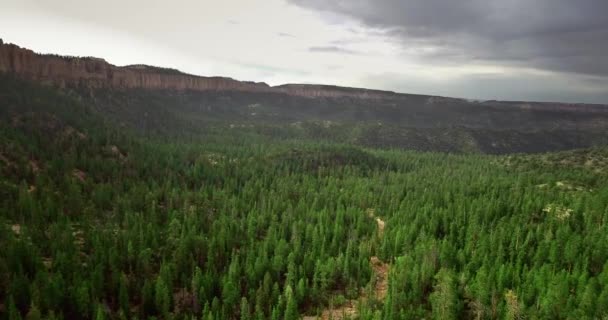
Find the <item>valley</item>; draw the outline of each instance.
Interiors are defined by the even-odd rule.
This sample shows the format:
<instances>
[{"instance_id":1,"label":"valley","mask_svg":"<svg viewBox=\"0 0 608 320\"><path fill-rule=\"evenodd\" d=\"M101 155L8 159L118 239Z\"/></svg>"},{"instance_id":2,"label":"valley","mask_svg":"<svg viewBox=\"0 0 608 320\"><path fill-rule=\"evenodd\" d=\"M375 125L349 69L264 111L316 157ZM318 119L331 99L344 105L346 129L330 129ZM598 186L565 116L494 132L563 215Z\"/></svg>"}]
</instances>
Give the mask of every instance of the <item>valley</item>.
<instances>
[{"instance_id":1,"label":"valley","mask_svg":"<svg viewBox=\"0 0 608 320\"><path fill-rule=\"evenodd\" d=\"M175 70L139 66L115 67L97 59L40 55L0 43L0 205L0 319L286 319L600 319L608 315L608 108L598 105L487 101L472 102L468 100L311 85L270 86L227 79L192 78Z\"/></svg>"}]
</instances>

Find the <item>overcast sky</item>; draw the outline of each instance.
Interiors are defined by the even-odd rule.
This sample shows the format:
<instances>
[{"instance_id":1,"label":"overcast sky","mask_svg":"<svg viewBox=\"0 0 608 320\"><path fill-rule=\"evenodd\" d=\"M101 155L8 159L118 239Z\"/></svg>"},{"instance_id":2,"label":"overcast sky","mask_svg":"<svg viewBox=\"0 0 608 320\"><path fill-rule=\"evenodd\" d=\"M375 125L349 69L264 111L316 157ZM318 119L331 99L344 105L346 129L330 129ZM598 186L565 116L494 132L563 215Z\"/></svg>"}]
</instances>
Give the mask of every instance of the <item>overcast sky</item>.
<instances>
[{"instance_id":1,"label":"overcast sky","mask_svg":"<svg viewBox=\"0 0 608 320\"><path fill-rule=\"evenodd\" d=\"M608 103L608 0L262 0L129 0L92 1L88 0L0 0L0 38L38 52L101 57L116 65L141 63L174 68L193 74L229 76L241 80L263 81L273 85L288 83L318 83L470 98Z\"/></svg>"}]
</instances>

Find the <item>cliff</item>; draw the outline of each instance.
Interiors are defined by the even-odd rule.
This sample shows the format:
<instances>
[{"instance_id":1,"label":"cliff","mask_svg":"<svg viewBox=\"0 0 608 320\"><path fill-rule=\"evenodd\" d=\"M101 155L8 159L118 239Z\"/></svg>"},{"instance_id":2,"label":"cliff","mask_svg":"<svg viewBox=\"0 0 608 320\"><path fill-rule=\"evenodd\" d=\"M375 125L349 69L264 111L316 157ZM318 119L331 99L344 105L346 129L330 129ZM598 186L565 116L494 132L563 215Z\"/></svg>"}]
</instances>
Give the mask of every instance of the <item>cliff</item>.
<instances>
[{"instance_id":1,"label":"cliff","mask_svg":"<svg viewBox=\"0 0 608 320\"><path fill-rule=\"evenodd\" d=\"M206 77L187 74L177 70L141 65L135 65L120 67L111 64L100 58L88 57L74 57L44 54L40 54L13 44L3 44L0 38L0 72L11 73L24 79L62 87L77 86L96 88L129 89L133 88L208 91L237 91L277 93L310 98L341 98L345 97L359 99L392 99L409 96L387 91L373 90L322 85L292 84L271 87L264 83L240 81L224 77Z\"/></svg>"},{"instance_id":2,"label":"cliff","mask_svg":"<svg viewBox=\"0 0 608 320\"><path fill-rule=\"evenodd\" d=\"M386 91L313 84L289 84L272 87L265 83L241 81L224 77L206 77L187 74L177 70L143 65L135 65L120 67L111 64L100 58L88 57L76 57L42 54L11 44L4 44L0 38L0 73L11 73L23 79L61 87L75 86L93 88L132 89L136 88L156 90L231 91L262 92L309 98L348 98L360 100L389 100L397 103L406 101L429 105L449 105L468 103L463 99L397 93L390 91ZM605 106L578 104L511 102L488 101L484 102L467 102L471 104L479 104L528 110L581 111L606 112Z\"/></svg>"},{"instance_id":3,"label":"cliff","mask_svg":"<svg viewBox=\"0 0 608 320\"><path fill-rule=\"evenodd\" d=\"M84 86L92 88L127 88L190 90L200 91L213 90L268 91L270 87L265 83L243 82L228 78L220 77L203 77L190 75L174 70L139 65L122 67L115 66L102 59L87 57L69 57L53 55L42 55L12 44L4 44L0 42L0 72L12 73L24 79L63 87L70 86Z\"/></svg>"}]
</instances>

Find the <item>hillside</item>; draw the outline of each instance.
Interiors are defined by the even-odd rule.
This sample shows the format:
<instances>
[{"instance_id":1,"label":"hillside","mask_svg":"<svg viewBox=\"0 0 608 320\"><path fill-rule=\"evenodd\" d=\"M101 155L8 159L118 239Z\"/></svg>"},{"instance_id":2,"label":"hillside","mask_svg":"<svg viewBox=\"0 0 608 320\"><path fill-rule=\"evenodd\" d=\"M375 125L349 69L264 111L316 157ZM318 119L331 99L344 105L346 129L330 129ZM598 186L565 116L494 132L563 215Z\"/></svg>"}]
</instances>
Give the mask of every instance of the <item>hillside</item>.
<instances>
[{"instance_id":1,"label":"hillside","mask_svg":"<svg viewBox=\"0 0 608 320\"><path fill-rule=\"evenodd\" d=\"M62 90L5 76L0 79L0 299L1 319L155 319L343 319L349 315L363 320L432 318L465 319L541 318L546 319L601 318L608 314L608 209L607 150L599 148L544 154L499 156L406 151L365 148L348 142L355 130L364 130L356 112L337 125L311 100L251 94L203 95L199 93L147 90ZM263 107L241 106L254 96L260 104L286 102L281 122L270 115L254 122L249 117ZM445 129L429 126L408 133L421 139L445 135ZM411 147L455 148L453 144L433 145L426 140ZM459 127L446 136L468 141ZM306 100L311 110L298 109ZM299 124L284 124L295 119L303 119ZM379 146L377 141L357 143ZM377 139L387 139L381 130Z\"/></svg>"},{"instance_id":2,"label":"hillside","mask_svg":"<svg viewBox=\"0 0 608 320\"><path fill-rule=\"evenodd\" d=\"M411 0L124 1L20 0L0 3L0 36L17 43L0 42L0 320L608 320L608 24L608 0L473 1Z\"/></svg>"},{"instance_id":3,"label":"hillside","mask_svg":"<svg viewBox=\"0 0 608 320\"><path fill-rule=\"evenodd\" d=\"M4 73L3 83L11 83L15 78L59 88L69 95L92 105L105 118L147 134L171 135L184 133L193 134L227 128L249 131L282 139L321 139L372 147L395 148L432 151L502 153L525 152L544 152L602 145L608 143L608 107L601 105L494 101L478 102L452 98L405 94L383 91L332 86L293 84L271 87L263 83L245 82L219 77L203 77L185 74L176 70L139 65L118 67L96 58L80 58L38 54L11 44L0 44L0 73Z\"/></svg>"}]
</instances>

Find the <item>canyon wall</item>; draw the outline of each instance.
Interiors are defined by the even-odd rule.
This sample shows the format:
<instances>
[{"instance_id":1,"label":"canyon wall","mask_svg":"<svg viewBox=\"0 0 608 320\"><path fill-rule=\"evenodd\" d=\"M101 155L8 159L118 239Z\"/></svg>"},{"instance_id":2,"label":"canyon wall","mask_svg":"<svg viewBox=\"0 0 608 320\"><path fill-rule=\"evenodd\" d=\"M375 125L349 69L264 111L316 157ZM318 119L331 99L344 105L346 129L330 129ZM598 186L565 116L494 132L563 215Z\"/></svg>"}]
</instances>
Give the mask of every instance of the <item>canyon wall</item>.
<instances>
[{"instance_id":1,"label":"canyon wall","mask_svg":"<svg viewBox=\"0 0 608 320\"><path fill-rule=\"evenodd\" d=\"M223 77L205 77L186 74L175 70L139 65L120 67L111 64L102 59L90 57L72 57L38 54L32 51L13 44L5 44L0 41L0 72L12 73L24 79L62 87L75 86L82 86L92 88L102 88L125 89L137 88L206 91L232 91L269 92L313 98L330 98L349 97L359 99L376 99L395 98L400 95L392 92L362 89L345 88L332 86L293 84L271 87L264 83L240 81Z\"/></svg>"},{"instance_id":2,"label":"canyon wall","mask_svg":"<svg viewBox=\"0 0 608 320\"><path fill-rule=\"evenodd\" d=\"M272 93L309 98L348 98L362 100L389 100L394 104L410 103L441 106L461 104L513 108L524 110L555 111L577 111L605 113L607 109L604 105L491 101L469 101L461 99L396 93L391 91L386 91L313 84L289 84L272 87L265 83L241 81L224 77L206 77L187 74L177 70L141 65L135 65L120 67L111 64L100 58L88 57L76 57L42 54L11 44L4 44L0 38L0 73L10 73L24 79L61 87L79 86L93 88L132 89L136 88L156 90L233 91Z\"/></svg>"},{"instance_id":3,"label":"canyon wall","mask_svg":"<svg viewBox=\"0 0 608 320\"><path fill-rule=\"evenodd\" d=\"M92 88L134 88L157 89L192 90L198 91L213 90L268 91L270 87L264 83L244 82L222 77L202 77L185 74L174 70L150 67L140 65L134 66L118 67L111 64L102 59L86 57L81 58L52 55L41 55L27 49L21 48L12 44L0 44L0 72L12 73L24 79L63 87L70 86L84 86Z\"/></svg>"}]
</instances>

